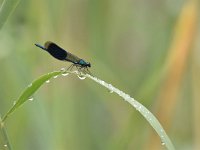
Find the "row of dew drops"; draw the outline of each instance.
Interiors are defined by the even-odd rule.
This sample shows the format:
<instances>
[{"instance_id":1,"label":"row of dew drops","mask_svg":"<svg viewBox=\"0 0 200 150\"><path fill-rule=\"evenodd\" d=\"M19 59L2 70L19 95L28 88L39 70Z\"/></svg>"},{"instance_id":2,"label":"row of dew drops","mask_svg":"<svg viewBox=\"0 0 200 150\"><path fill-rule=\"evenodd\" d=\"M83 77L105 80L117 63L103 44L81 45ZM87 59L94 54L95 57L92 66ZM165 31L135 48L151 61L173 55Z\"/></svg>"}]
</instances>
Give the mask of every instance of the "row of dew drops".
<instances>
[{"instance_id":1,"label":"row of dew drops","mask_svg":"<svg viewBox=\"0 0 200 150\"><path fill-rule=\"evenodd\" d=\"M151 112L149 111L138 102L132 98L127 94L122 91L120 91L120 90L116 88L111 84L106 83L106 82L96 78L97 77L92 77L95 81L108 88L110 93L113 93L115 90L115 93L122 97L125 101L127 101L132 105L134 106L136 110L140 112L151 124L155 124L152 122L156 121L150 117L154 114L149 113ZM165 141L165 132L161 127L159 132L161 140L161 145L165 145L167 143L163 142Z\"/></svg>"},{"instance_id":2,"label":"row of dew drops","mask_svg":"<svg viewBox=\"0 0 200 150\"><path fill-rule=\"evenodd\" d=\"M77 74L78 78L82 80L83 80L87 77L85 75L81 75L83 74L77 71L74 71L75 74ZM64 72L60 75L64 76L64 77L69 75L68 71L67 73L65 68L61 68L60 71ZM110 91L108 92L113 93L114 90L111 89L114 87L110 84L107 85L112 88L108 88L112 90L108 90ZM161 136L161 144L164 145L165 145L165 142L163 142L164 140L163 141L164 136ZM141 110L141 106L137 107L138 106L133 106L137 109L136 110L140 111ZM146 117L149 115L144 115L145 118L149 118L147 119L151 122L152 121L151 118ZM31 97L27 100L32 101L33 101L33 97ZM60 76L58 75L57 75L53 77L55 79ZM44 82L49 83L50 83L50 80L47 80ZM32 82L31 84L27 87L31 87L32 86ZM16 101L14 101L14 106L16 103ZM122 92L123 94L128 95L126 94ZM161 132L164 132L162 129ZM146 112L147 114L150 112ZM129 94L128 97L130 97ZM100 81L103 82L105 81ZM105 83L100 83L103 84ZM119 95L121 95L120 93ZM135 103L134 105L136 105Z\"/></svg>"},{"instance_id":3,"label":"row of dew drops","mask_svg":"<svg viewBox=\"0 0 200 150\"><path fill-rule=\"evenodd\" d=\"M81 75L83 74L78 72L79 71L74 71L74 73L76 73L79 79L83 80L87 78L86 77L85 75ZM65 76L69 75L69 73L65 71L67 70L64 68L62 68L59 70L63 72L61 75L65 77ZM33 101L34 99L35 98L31 97L27 99L30 101ZM59 75L57 75L53 77L55 79L59 77ZM50 80L47 80L44 82L49 83L50 83ZM29 89L32 85L32 83L28 85ZM14 106L16 103L16 101L14 101L13 104Z\"/></svg>"}]
</instances>

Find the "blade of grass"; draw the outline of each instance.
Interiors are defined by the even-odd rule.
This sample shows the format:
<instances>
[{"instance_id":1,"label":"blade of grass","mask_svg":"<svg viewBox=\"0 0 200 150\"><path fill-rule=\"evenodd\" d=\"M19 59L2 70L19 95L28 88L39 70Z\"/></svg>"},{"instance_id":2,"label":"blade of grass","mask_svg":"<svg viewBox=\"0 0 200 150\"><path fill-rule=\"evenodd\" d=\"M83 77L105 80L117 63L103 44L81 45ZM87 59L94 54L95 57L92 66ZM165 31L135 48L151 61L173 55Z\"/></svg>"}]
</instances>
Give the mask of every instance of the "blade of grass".
<instances>
[{"instance_id":1,"label":"blade of grass","mask_svg":"<svg viewBox=\"0 0 200 150\"><path fill-rule=\"evenodd\" d=\"M86 79L82 77L87 77L101 85L113 92L117 94L139 111L143 116L150 124L154 129L157 133L161 139L162 146L163 145L165 145L169 150L173 150L175 149L170 139L169 138L161 125L154 115L144 106L133 98L129 96L129 95L118 89L110 84L106 83L106 82L88 74L81 74L77 71L66 71L63 70L59 71L55 71L44 75L39 78L30 84L22 93L18 99L14 106L11 107L11 108L6 114L3 118L3 121L1 122L5 121L8 116L15 110L30 98L38 89L38 88L48 80L54 76L60 75L61 74L65 75L69 73L72 73L79 76L81 80L82 79Z\"/></svg>"},{"instance_id":2,"label":"blade of grass","mask_svg":"<svg viewBox=\"0 0 200 150\"><path fill-rule=\"evenodd\" d=\"M4 126L4 124L1 119L1 116L0 119L0 149L3 150L11 150L11 146L9 142L6 130Z\"/></svg>"},{"instance_id":3,"label":"blade of grass","mask_svg":"<svg viewBox=\"0 0 200 150\"><path fill-rule=\"evenodd\" d=\"M4 0L1 6L0 11L0 29L1 29L9 16L14 10L20 1L21 0Z\"/></svg>"},{"instance_id":4,"label":"blade of grass","mask_svg":"<svg viewBox=\"0 0 200 150\"><path fill-rule=\"evenodd\" d=\"M16 102L5 115L2 120L3 123L11 113L18 108L32 96L38 89L38 88L51 78L54 76L56 76L62 73L62 71L55 71L44 75L40 77L34 81L27 87L25 89L17 100Z\"/></svg>"},{"instance_id":5,"label":"blade of grass","mask_svg":"<svg viewBox=\"0 0 200 150\"><path fill-rule=\"evenodd\" d=\"M171 141L167 135L165 131L159 122L153 114L144 106L129 95L118 89L110 84L109 84L104 81L92 76L87 74L86 76L96 82L105 87L111 91L111 93L113 92L117 94L130 104L139 111L142 115L150 124L152 126L159 136L161 140L161 144L166 146L169 150L173 150L175 149Z\"/></svg>"}]
</instances>

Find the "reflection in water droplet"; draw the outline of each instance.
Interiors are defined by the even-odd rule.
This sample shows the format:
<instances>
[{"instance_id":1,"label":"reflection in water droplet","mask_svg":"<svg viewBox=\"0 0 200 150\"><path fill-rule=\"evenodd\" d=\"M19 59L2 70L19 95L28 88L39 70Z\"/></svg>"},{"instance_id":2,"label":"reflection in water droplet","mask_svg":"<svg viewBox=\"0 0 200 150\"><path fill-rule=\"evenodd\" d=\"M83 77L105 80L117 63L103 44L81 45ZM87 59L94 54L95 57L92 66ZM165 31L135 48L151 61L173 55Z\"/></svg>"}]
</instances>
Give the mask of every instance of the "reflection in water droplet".
<instances>
[{"instance_id":1,"label":"reflection in water droplet","mask_svg":"<svg viewBox=\"0 0 200 150\"><path fill-rule=\"evenodd\" d=\"M133 106L136 108L139 106L135 103L133 103Z\"/></svg>"},{"instance_id":2,"label":"reflection in water droplet","mask_svg":"<svg viewBox=\"0 0 200 150\"><path fill-rule=\"evenodd\" d=\"M59 70L64 71L65 71L65 68L62 68Z\"/></svg>"},{"instance_id":3,"label":"reflection in water droplet","mask_svg":"<svg viewBox=\"0 0 200 150\"><path fill-rule=\"evenodd\" d=\"M33 99L33 97L29 98L28 100L32 101Z\"/></svg>"},{"instance_id":4,"label":"reflection in water droplet","mask_svg":"<svg viewBox=\"0 0 200 150\"><path fill-rule=\"evenodd\" d=\"M82 75L77 75L79 79L83 80L87 77Z\"/></svg>"},{"instance_id":5,"label":"reflection in water droplet","mask_svg":"<svg viewBox=\"0 0 200 150\"><path fill-rule=\"evenodd\" d=\"M136 108L140 113L142 106L141 108L141 104L140 106Z\"/></svg>"},{"instance_id":6,"label":"reflection in water droplet","mask_svg":"<svg viewBox=\"0 0 200 150\"><path fill-rule=\"evenodd\" d=\"M44 82L48 83L51 82L49 81L51 80L48 80Z\"/></svg>"},{"instance_id":7,"label":"reflection in water droplet","mask_svg":"<svg viewBox=\"0 0 200 150\"><path fill-rule=\"evenodd\" d=\"M52 78L57 78L59 76L57 75Z\"/></svg>"},{"instance_id":8,"label":"reflection in water droplet","mask_svg":"<svg viewBox=\"0 0 200 150\"><path fill-rule=\"evenodd\" d=\"M32 83L27 86L29 87L33 86L32 85Z\"/></svg>"},{"instance_id":9,"label":"reflection in water droplet","mask_svg":"<svg viewBox=\"0 0 200 150\"><path fill-rule=\"evenodd\" d=\"M164 143L162 140L161 145L165 145L165 141Z\"/></svg>"},{"instance_id":10,"label":"reflection in water droplet","mask_svg":"<svg viewBox=\"0 0 200 150\"><path fill-rule=\"evenodd\" d=\"M4 143L4 147L7 147L9 145L5 144Z\"/></svg>"},{"instance_id":11,"label":"reflection in water droplet","mask_svg":"<svg viewBox=\"0 0 200 150\"><path fill-rule=\"evenodd\" d=\"M61 74L63 75L61 76L66 76L70 73L65 72Z\"/></svg>"}]
</instances>

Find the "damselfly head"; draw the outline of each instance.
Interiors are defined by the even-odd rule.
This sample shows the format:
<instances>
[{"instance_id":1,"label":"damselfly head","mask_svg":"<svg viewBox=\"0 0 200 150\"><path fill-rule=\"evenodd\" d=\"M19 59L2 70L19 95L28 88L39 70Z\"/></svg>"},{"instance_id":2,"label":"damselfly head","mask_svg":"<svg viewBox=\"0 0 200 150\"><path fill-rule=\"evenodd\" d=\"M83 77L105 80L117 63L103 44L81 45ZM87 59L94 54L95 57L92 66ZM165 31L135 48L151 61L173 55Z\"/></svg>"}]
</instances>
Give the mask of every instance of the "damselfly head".
<instances>
[{"instance_id":1,"label":"damselfly head","mask_svg":"<svg viewBox=\"0 0 200 150\"><path fill-rule=\"evenodd\" d=\"M88 65L86 66L91 67L91 64L89 63L86 64Z\"/></svg>"},{"instance_id":2,"label":"damselfly head","mask_svg":"<svg viewBox=\"0 0 200 150\"><path fill-rule=\"evenodd\" d=\"M84 67L91 67L91 64L90 63L83 60L84 59L79 59L81 60L77 63L80 65Z\"/></svg>"},{"instance_id":3,"label":"damselfly head","mask_svg":"<svg viewBox=\"0 0 200 150\"><path fill-rule=\"evenodd\" d=\"M55 58L59 60L72 62L74 64L84 68L91 67L91 64L90 63L85 61L86 60L81 59L78 57L68 52L62 48L60 47L56 44L50 41L47 41L44 45L44 46L39 45L41 44L34 44L38 47L46 51Z\"/></svg>"}]
</instances>

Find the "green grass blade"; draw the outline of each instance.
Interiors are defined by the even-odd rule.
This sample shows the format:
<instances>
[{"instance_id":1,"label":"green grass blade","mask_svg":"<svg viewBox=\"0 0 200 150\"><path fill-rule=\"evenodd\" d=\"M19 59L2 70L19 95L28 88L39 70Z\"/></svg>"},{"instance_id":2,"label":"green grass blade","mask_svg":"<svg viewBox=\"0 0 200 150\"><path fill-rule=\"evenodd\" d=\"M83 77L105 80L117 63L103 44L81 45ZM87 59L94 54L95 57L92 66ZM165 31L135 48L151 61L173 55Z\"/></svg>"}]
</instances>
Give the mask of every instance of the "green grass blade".
<instances>
[{"instance_id":1,"label":"green grass blade","mask_svg":"<svg viewBox=\"0 0 200 150\"><path fill-rule=\"evenodd\" d=\"M175 150L175 149L170 139L167 135L165 131L155 116L144 106L129 95L118 89L110 84L106 83L106 82L99 79L90 75L87 75L85 76L91 79L101 85L108 89L113 93L113 92L117 94L130 104L137 110L141 113L143 117L147 120L157 133L159 136L161 140L161 144L166 146L169 150Z\"/></svg>"},{"instance_id":2,"label":"green grass blade","mask_svg":"<svg viewBox=\"0 0 200 150\"><path fill-rule=\"evenodd\" d=\"M9 142L6 130L4 126L4 124L1 119L1 116L0 118L0 150L11 150L11 146Z\"/></svg>"},{"instance_id":3,"label":"green grass blade","mask_svg":"<svg viewBox=\"0 0 200 150\"><path fill-rule=\"evenodd\" d=\"M20 1L21 0L4 0L0 8L0 30L4 24L9 16L14 10Z\"/></svg>"},{"instance_id":4,"label":"green grass blade","mask_svg":"<svg viewBox=\"0 0 200 150\"><path fill-rule=\"evenodd\" d=\"M111 93L113 92L117 94L130 104L140 112L142 115L149 123L154 129L157 133L161 139L161 144L166 146L169 150L175 150L175 149L171 141L167 135L165 131L155 116L144 106L129 95L118 89L110 84L106 83L106 82L88 74L84 75L85 74L81 74L77 71L72 71L74 72L68 71L55 71L42 76L36 80L22 92L22 93L13 107L8 111L4 117L3 116L2 123L3 123L10 114L30 98L35 92L38 88L48 80L54 76L55 76L66 73L72 73L79 76L81 80L82 79L85 79L82 77L87 77L94 81L103 86L111 91Z\"/></svg>"},{"instance_id":5,"label":"green grass blade","mask_svg":"<svg viewBox=\"0 0 200 150\"><path fill-rule=\"evenodd\" d=\"M17 100L16 102L5 115L2 120L3 123L9 115L18 108L25 102L37 91L39 87L45 83L45 81L46 81L53 77L54 76L56 76L62 73L62 71L55 71L44 75L40 77L36 80L34 81L26 88L25 89Z\"/></svg>"}]
</instances>

